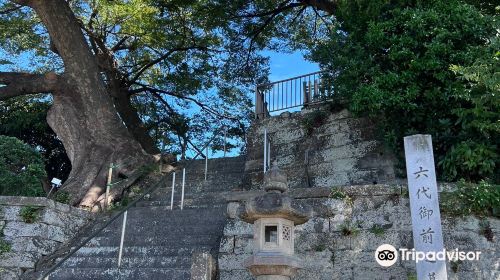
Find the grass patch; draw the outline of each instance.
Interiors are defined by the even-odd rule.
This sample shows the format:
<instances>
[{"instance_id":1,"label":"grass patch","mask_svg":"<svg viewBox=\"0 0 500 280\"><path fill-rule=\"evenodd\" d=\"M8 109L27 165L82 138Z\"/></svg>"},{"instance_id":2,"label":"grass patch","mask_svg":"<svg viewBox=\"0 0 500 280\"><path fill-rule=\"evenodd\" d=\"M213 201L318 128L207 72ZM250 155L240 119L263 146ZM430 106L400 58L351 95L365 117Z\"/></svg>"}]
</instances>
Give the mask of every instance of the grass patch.
<instances>
[{"instance_id":1,"label":"grass patch","mask_svg":"<svg viewBox=\"0 0 500 280\"><path fill-rule=\"evenodd\" d=\"M26 223L33 223L37 221L39 217L39 213L40 207L32 206L25 206L21 208L20 215L21 219Z\"/></svg>"},{"instance_id":2,"label":"grass patch","mask_svg":"<svg viewBox=\"0 0 500 280\"><path fill-rule=\"evenodd\" d=\"M354 236L358 235L360 230L359 231L360 222L352 223L351 221L347 221L341 225L340 226L340 230L343 236Z\"/></svg>"},{"instance_id":3,"label":"grass patch","mask_svg":"<svg viewBox=\"0 0 500 280\"><path fill-rule=\"evenodd\" d=\"M0 255L5 254L3 253L7 253L11 251L11 244L10 244L3 239L1 235L0 237Z\"/></svg>"},{"instance_id":4,"label":"grass patch","mask_svg":"<svg viewBox=\"0 0 500 280\"><path fill-rule=\"evenodd\" d=\"M375 224L368 230L372 233L379 236L383 235L385 232L385 230L381 225Z\"/></svg>"},{"instance_id":5,"label":"grass patch","mask_svg":"<svg viewBox=\"0 0 500 280\"><path fill-rule=\"evenodd\" d=\"M0 229L0 255L11 251L11 244L10 244L2 238L4 237L3 231L3 227L1 228Z\"/></svg>"}]
</instances>

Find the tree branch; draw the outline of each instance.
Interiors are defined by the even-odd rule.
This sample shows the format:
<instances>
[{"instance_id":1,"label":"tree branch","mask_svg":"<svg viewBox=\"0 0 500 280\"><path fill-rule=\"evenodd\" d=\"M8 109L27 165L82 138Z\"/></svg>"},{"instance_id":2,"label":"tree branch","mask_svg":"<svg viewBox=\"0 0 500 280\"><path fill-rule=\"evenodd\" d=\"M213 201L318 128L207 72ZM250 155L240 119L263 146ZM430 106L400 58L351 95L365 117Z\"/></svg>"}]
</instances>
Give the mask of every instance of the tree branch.
<instances>
[{"instance_id":1,"label":"tree branch","mask_svg":"<svg viewBox=\"0 0 500 280\"><path fill-rule=\"evenodd\" d=\"M142 89L138 89L133 91L136 93L148 91L154 94L159 94L157 93L165 94L178 98L190 101L194 103L198 106L203 110L217 117L226 119L234 121L241 123L239 119L234 117L222 114L218 112L214 109L191 97L185 96L180 95L176 93L155 88L142 84L136 82L135 85L136 84L142 87Z\"/></svg>"},{"instance_id":2,"label":"tree branch","mask_svg":"<svg viewBox=\"0 0 500 280\"><path fill-rule=\"evenodd\" d=\"M0 87L0 101L14 97L24 95L41 93L52 92L57 89L61 81L61 77L54 73L40 74L34 74L11 72L0 72L0 85L5 85Z\"/></svg>"},{"instance_id":3,"label":"tree branch","mask_svg":"<svg viewBox=\"0 0 500 280\"><path fill-rule=\"evenodd\" d=\"M337 8L338 4L338 0L301 0L299 1L305 5L306 5L314 7L319 10L323 11L331 15L333 15L335 12Z\"/></svg>"},{"instance_id":4,"label":"tree branch","mask_svg":"<svg viewBox=\"0 0 500 280\"><path fill-rule=\"evenodd\" d=\"M167 58L173 53L179 51L186 51L194 49L207 50L208 50L208 48L201 46L191 46L187 47L180 47L171 49L167 52L156 59L153 60L148 63L139 69L139 70L134 76L134 77L129 80L128 83L131 84L135 83L146 70L161 62Z\"/></svg>"},{"instance_id":5,"label":"tree branch","mask_svg":"<svg viewBox=\"0 0 500 280\"><path fill-rule=\"evenodd\" d=\"M29 6L31 2L30 0L9 0L12 2L22 6Z\"/></svg>"},{"instance_id":6,"label":"tree branch","mask_svg":"<svg viewBox=\"0 0 500 280\"><path fill-rule=\"evenodd\" d=\"M286 4L290 2L289 0L285 1L278 5L278 8L269 11L251 14L247 14L236 16L234 17L237 18L243 18L262 17L271 15L275 13L279 13L288 9L300 6L304 6L306 4L302 3L291 3L287 5Z\"/></svg>"},{"instance_id":7,"label":"tree branch","mask_svg":"<svg viewBox=\"0 0 500 280\"><path fill-rule=\"evenodd\" d=\"M111 51L115 52L116 51L123 49L122 45L126 42L126 40L130 38L129 36L124 36L121 40L116 43L111 49Z\"/></svg>"},{"instance_id":8,"label":"tree branch","mask_svg":"<svg viewBox=\"0 0 500 280\"><path fill-rule=\"evenodd\" d=\"M265 15L269 15L269 16L259 28L254 32L252 37L250 40L247 56L245 63L246 66L248 66L254 43L257 38L272 21L275 17L285 10L292 9L299 6L303 6L303 4L299 3L292 3L287 5L288 1L285 1L280 4L277 8L271 11L263 13L260 14Z\"/></svg>"},{"instance_id":9,"label":"tree branch","mask_svg":"<svg viewBox=\"0 0 500 280\"><path fill-rule=\"evenodd\" d=\"M24 6L18 6L20 5L16 6L15 6L11 8L6 8L8 9L2 10L0 11L0 15L4 15L9 13L12 12L13 12L22 8Z\"/></svg>"}]
</instances>

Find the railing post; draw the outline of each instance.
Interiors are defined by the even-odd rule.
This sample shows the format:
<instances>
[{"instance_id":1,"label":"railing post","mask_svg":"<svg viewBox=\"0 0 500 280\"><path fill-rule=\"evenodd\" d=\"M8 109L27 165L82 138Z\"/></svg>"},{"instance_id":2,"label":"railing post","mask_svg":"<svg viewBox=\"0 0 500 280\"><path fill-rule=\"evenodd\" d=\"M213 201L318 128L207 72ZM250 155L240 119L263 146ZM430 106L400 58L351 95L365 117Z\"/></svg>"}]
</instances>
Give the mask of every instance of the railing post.
<instances>
[{"instance_id":1,"label":"railing post","mask_svg":"<svg viewBox=\"0 0 500 280\"><path fill-rule=\"evenodd\" d=\"M267 159L267 164L269 168L271 165L271 144L269 140L266 142L268 142L268 146L267 151L268 152Z\"/></svg>"},{"instance_id":2,"label":"railing post","mask_svg":"<svg viewBox=\"0 0 500 280\"><path fill-rule=\"evenodd\" d=\"M170 205L172 211L173 209L174 202L174 198L175 182L176 174L177 173L173 172L172 184L171 197L171 203Z\"/></svg>"},{"instance_id":3,"label":"railing post","mask_svg":"<svg viewBox=\"0 0 500 280\"><path fill-rule=\"evenodd\" d=\"M105 209L107 210L109 207L109 195L112 178L113 163L110 163L109 169L108 171L108 175L106 187L105 198Z\"/></svg>"},{"instance_id":4,"label":"railing post","mask_svg":"<svg viewBox=\"0 0 500 280\"><path fill-rule=\"evenodd\" d=\"M183 210L184 198L185 182L185 168L183 168L182 186L181 195L181 210Z\"/></svg>"},{"instance_id":5,"label":"railing post","mask_svg":"<svg viewBox=\"0 0 500 280\"><path fill-rule=\"evenodd\" d=\"M260 112L261 114L262 109L261 109L263 105L262 104L262 99L260 98L260 94L258 88L259 87L256 87L255 92L255 119L258 119L259 117Z\"/></svg>"},{"instance_id":6,"label":"railing post","mask_svg":"<svg viewBox=\"0 0 500 280\"><path fill-rule=\"evenodd\" d=\"M309 103L309 99L308 96L309 98L307 83L305 80L303 83L303 106L305 107Z\"/></svg>"},{"instance_id":7,"label":"railing post","mask_svg":"<svg viewBox=\"0 0 500 280\"><path fill-rule=\"evenodd\" d=\"M120 243L118 259L118 269L121 265L122 257L124 240L127 218L128 211L125 211L124 213L122 227Z\"/></svg>"},{"instance_id":8,"label":"railing post","mask_svg":"<svg viewBox=\"0 0 500 280\"><path fill-rule=\"evenodd\" d=\"M264 165L264 173L268 172L267 171L267 146L268 148L267 141L267 129L264 129L264 163L263 161Z\"/></svg>"},{"instance_id":9,"label":"railing post","mask_svg":"<svg viewBox=\"0 0 500 280\"><path fill-rule=\"evenodd\" d=\"M224 157L226 157L226 149L227 133L227 129L224 129L224 147L223 145L224 149Z\"/></svg>"},{"instance_id":10,"label":"railing post","mask_svg":"<svg viewBox=\"0 0 500 280\"><path fill-rule=\"evenodd\" d=\"M318 80L315 79L314 82L314 94L312 98L317 101L319 98L319 91Z\"/></svg>"},{"instance_id":11,"label":"railing post","mask_svg":"<svg viewBox=\"0 0 500 280\"><path fill-rule=\"evenodd\" d=\"M206 148L205 164L205 181L207 181L207 177L208 163L208 145Z\"/></svg>"}]
</instances>

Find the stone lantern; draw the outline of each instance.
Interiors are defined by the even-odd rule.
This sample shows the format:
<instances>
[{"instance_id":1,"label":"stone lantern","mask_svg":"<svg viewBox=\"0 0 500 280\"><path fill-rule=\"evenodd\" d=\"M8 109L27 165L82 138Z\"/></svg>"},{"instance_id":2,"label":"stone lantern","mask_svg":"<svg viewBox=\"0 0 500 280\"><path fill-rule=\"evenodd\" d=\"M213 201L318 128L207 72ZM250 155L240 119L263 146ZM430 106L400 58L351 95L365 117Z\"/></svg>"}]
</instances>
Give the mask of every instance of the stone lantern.
<instances>
[{"instance_id":1,"label":"stone lantern","mask_svg":"<svg viewBox=\"0 0 500 280\"><path fill-rule=\"evenodd\" d=\"M254 236L253 255L244 262L244 266L255 276L257 280L287 280L296 274L297 270L301 268L300 259L294 255L294 227L308 221L311 216L311 210L294 204L292 198L285 194L288 188L286 175L273 162L273 166L264 176L264 189L265 193L246 202L238 211L239 217L244 221L254 224Z\"/></svg>"}]
</instances>

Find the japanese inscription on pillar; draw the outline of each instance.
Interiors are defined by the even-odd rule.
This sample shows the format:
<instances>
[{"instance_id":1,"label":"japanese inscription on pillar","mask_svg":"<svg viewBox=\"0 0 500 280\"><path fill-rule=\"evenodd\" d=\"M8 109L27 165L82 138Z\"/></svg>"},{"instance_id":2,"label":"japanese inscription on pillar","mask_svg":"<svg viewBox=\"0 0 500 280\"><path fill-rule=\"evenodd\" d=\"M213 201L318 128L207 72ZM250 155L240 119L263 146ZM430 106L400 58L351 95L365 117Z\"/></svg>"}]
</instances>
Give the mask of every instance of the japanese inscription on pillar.
<instances>
[{"instance_id":1,"label":"japanese inscription on pillar","mask_svg":"<svg viewBox=\"0 0 500 280\"><path fill-rule=\"evenodd\" d=\"M414 245L416 251L425 253L430 252L439 252L443 250L443 243L436 177L431 136L429 135L413 135L404 138L404 143L409 194L412 223ZM434 261L424 260L416 264L418 280L447 280L446 265L445 261L433 260Z\"/></svg>"}]
</instances>

